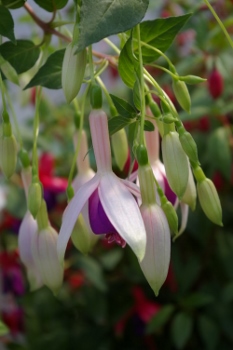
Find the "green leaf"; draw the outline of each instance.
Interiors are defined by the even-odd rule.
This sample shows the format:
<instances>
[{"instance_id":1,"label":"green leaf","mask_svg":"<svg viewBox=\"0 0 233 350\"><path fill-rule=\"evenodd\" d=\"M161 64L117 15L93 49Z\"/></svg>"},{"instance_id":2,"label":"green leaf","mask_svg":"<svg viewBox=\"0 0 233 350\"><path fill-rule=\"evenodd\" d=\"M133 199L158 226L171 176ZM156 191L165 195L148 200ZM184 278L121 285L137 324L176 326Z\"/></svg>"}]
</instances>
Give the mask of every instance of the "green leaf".
<instances>
[{"instance_id":1,"label":"green leaf","mask_svg":"<svg viewBox=\"0 0 233 350\"><path fill-rule=\"evenodd\" d=\"M16 9L21 7L25 4L26 0L1 0L2 5L8 8L12 9Z\"/></svg>"},{"instance_id":2,"label":"green leaf","mask_svg":"<svg viewBox=\"0 0 233 350\"><path fill-rule=\"evenodd\" d=\"M110 94L112 100L117 110L120 115L129 118L135 118L136 114L136 111L134 107L129 103L123 99L120 98L114 95Z\"/></svg>"},{"instance_id":3,"label":"green leaf","mask_svg":"<svg viewBox=\"0 0 233 350\"><path fill-rule=\"evenodd\" d=\"M213 132L211 134L208 140L207 148L208 156L211 162L211 164L213 168L219 170L229 181L231 178L231 153L229 139L229 130L223 127L219 127ZM212 161L214 158L214 165Z\"/></svg>"},{"instance_id":4,"label":"green leaf","mask_svg":"<svg viewBox=\"0 0 233 350\"><path fill-rule=\"evenodd\" d=\"M204 348L207 350L213 350L218 348L218 344L220 336L220 330L216 323L210 318L207 316L203 315L199 317L198 322L198 330L204 344Z\"/></svg>"},{"instance_id":5,"label":"green leaf","mask_svg":"<svg viewBox=\"0 0 233 350\"><path fill-rule=\"evenodd\" d=\"M104 267L106 269L110 271L114 269L120 261L122 259L123 253L122 249L114 249L107 252L100 257L100 260Z\"/></svg>"},{"instance_id":6,"label":"green leaf","mask_svg":"<svg viewBox=\"0 0 233 350\"><path fill-rule=\"evenodd\" d=\"M221 295L221 299L224 301L222 302L229 303L233 301L233 282L231 282L227 284L224 288Z\"/></svg>"},{"instance_id":7,"label":"green leaf","mask_svg":"<svg viewBox=\"0 0 233 350\"><path fill-rule=\"evenodd\" d=\"M116 116L118 117L114 117L110 119L109 118L108 125L110 135L112 135L121 129L125 127L131 123L132 121L132 119L122 116Z\"/></svg>"},{"instance_id":8,"label":"green leaf","mask_svg":"<svg viewBox=\"0 0 233 350\"><path fill-rule=\"evenodd\" d=\"M120 33L132 28L142 20L146 12L150 0L111 0L107 1L99 0L86 0L82 1L81 10L81 20L79 24L77 24L79 28L79 35L78 40L75 44L77 47L77 52L82 50L93 43L97 42L104 38L114 34Z\"/></svg>"},{"instance_id":9,"label":"green leaf","mask_svg":"<svg viewBox=\"0 0 233 350\"><path fill-rule=\"evenodd\" d=\"M18 74L22 73L28 70L32 67L33 67L36 62L38 58L41 50L30 41L26 40L17 40L15 45L10 42L6 42L1 45L0 48L0 53L6 61L7 60L11 64Z\"/></svg>"},{"instance_id":10,"label":"green leaf","mask_svg":"<svg viewBox=\"0 0 233 350\"><path fill-rule=\"evenodd\" d=\"M103 292L107 291L107 286L100 266L97 261L90 257L81 255L83 256L78 256L78 261L80 269L83 270L86 276L93 284L96 288Z\"/></svg>"},{"instance_id":11,"label":"green leaf","mask_svg":"<svg viewBox=\"0 0 233 350\"><path fill-rule=\"evenodd\" d=\"M181 349L185 346L191 335L193 326L193 321L190 315L187 314L183 312L180 312L175 316L171 325L171 333L174 344L177 349Z\"/></svg>"},{"instance_id":12,"label":"green leaf","mask_svg":"<svg viewBox=\"0 0 233 350\"><path fill-rule=\"evenodd\" d=\"M136 71L139 65L139 63L137 59L134 55L132 49L132 38L130 37L125 44L120 54L119 59L118 67L118 71L124 83L131 88L133 88L135 83L137 79Z\"/></svg>"},{"instance_id":13,"label":"green leaf","mask_svg":"<svg viewBox=\"0 0 233 350\"><path fill-rule=\"evenodd\" d=\"M213 303L215 299L214 298L214 297L208 294L200 293L194 293L187 296L187 297L182 300L182 305L187 308L193 309L207 305Z\"/></svg>"},{"instance_id":14,"label":"green leaf","mask_svg":"<svg viewBox=\"0 0 233 350\"><path fill-rule=\"evenodd\" d=\"M172 17L157 19L150 21L145 21L140 24L140 29L141 41L156 48L163 52L164 52L169 48L177 34L187 21L190 18L191 14L187 14L185 15L176 17ZM142 49L143 59L144 63L154 62L160 55L153 50L142 45ZM137 44L135 44L136 49Z\"/></svg>"},{"instance_id":15,"label":"green leaf","mask_svg":"<svg viewBox=\"0 0 233 350\"><path fill-rule=\"evenodd\" d=\"M136 79L133 89L133 98L134 104L139 111L141 110L141 95L139 79Z\"/></svg>"},{"instance_id":16,"label":"green leaf","mask_svg":"<svg viewBox=\"0 0 233 350\"><path fill-rule=\"evenodd\" d=\"M62 9L67 4L68 0L34 0L39 6L49 12L53 12L57 10Z\"/></svg>"},{"instance_id":17,"label":"green leaf","mask_svg":"<svg viewBox=\"0 0 233 350\"><path fill-rule=\"evenodd\" d=\"M14 34L14 22L11 14L9 10L5 7L1 5L0 6L0 35L1 35L8 38L9 39L14 43L16 42Z\"/></svg>"},{"instance_id":18,"label":"green leaf","mask_svg":"<svg viewBox=\"0 0 233 350\"><path fill-rule=\"evenodd\" d=\"M154 131L155 128L154 127L153 123L147 120L145 120L144 123L144 131L150 131L148 132L153 131Z\"/></svg>"},{"instance_id":19,"label":"green leaf","mask_svg":"<svg viewBox=\"0 0 233 350\"><path fill-rule=\"evenodd\" d=\"M164 326L169 320L171 316L174 311L175 307L172 305L167 305L163 307L162 308L150 321L147 325L146 328L146 333L149 334L153 333L158 329Z\"/></svg>"},{"instance_id":20,"label":"green leaf","mask_svg":"<svg viewBox=\"0 0 233 350\"><path fill-rule=\"evenodd\" d=\"M60 89L62 86L61 82L61 78L62 64L65 51L64 49L57 51L48 57L47 61L45 63L24 89L39 85L42 86L46 87L50 89Z\"/></svg>"},{"instance_id":21,"label":"green leaf","mask_svg":"<svg viewBox=\"0 0 233 350\"><path fill-rule=\"evenodd\" d=\"M9 330L7 326L0 320L0 336L7 335L5 334L9 333Z\"/></svg>"}]
</instances>

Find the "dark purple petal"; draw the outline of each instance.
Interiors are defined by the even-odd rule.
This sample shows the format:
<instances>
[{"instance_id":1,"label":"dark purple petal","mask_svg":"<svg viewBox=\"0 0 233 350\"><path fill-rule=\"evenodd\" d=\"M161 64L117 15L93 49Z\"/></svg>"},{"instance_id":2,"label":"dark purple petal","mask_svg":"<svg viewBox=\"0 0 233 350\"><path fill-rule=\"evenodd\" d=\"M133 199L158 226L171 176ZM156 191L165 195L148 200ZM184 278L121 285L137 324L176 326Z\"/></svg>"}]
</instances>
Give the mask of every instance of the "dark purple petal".
<instances>
[{"instance_id":1,"label":"dark purple petal","mask_svg":"<svg viewBox=\"0 0 233 350\"><path fill-rule=\"evenodd\" d=\"M175 193L174 193L170 187L166 177L164 175L164 185L165 191L164 191L167 198L173 205L175 204L177 197Z\"/></svg>"},{"instance_id":2,"label":"dark purple petal","mask_svg":"<svg viewBox=\"0 0 233 350\"><path fill-rule=\"evenodd\" d=\"M96 189L92 194L89 199L89 216L90 224L92 231L96 234L101 234L116 233L116 231L114 227L111 223L106 215L99 198L98 189Z\"/></svg>"}]
</instances>

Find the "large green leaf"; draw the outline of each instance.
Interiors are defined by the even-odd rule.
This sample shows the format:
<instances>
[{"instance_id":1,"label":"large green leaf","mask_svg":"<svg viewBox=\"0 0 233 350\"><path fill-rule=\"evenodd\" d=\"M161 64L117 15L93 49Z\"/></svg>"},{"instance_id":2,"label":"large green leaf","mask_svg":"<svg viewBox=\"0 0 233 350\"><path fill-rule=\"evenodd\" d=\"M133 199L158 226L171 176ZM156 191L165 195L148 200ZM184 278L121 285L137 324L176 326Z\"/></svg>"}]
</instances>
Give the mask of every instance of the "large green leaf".
<instances>
[{"instance_id":1,"label":"large green leaf","mask_svg":"<svg viewBox=\"0 0 233 350\"><path fill-rule=\"evenodd\" d=\"M146 333L149 334L150 334L162 327L168 322L175 308L174 305L166 305L154 316L152 318L147 325L146 329Z\"/></svg>"},{"instance_id":2,"label":"large green leaf","mask_svg":"<svg viewBox=\"0 0 233 350\"><path fill-rule=\"evenodd\" d=\"M0 53L6 61L7 60L11 64L18 74L22 73L28 70L32 67L33 67L36 62L38 58L41 50L30 41L26 40L17 40L15 45L10 42L6 42L1 45L0 48Z\"/></svg>"},{"instance_id":3,"label":"large green leaf","mask_svg":"<svg viewBox=\"0 0 233 350\"><path fill-rule=\"evenodd\" d=\"M0 35L1 35L8 38L9 39L14 43L15 43L14 28L14 22L10 12L7 8L1 5L0 6Z\"/></svg>"},{"instance_id":4,"label":"large green leaf","mask_svg":"<svg viewBox=\"0 0 233 350\"><path fill-rule=\"evenodd\" d=\"M211 350L218 349L218 344L220 337L220 329L218 325L216 324L214 320L205 315L201 315L198 319L198 325L197 323L199 333L201 337L204 344L204 348L207 350Z\"/></svg>"},{"instance_id":5,"label":"large green leaf","mask_svg":"<svg viewBox=\"0 0 233 350\"><path fill-rule=\"evenodd\" d=\"M26 89L35 86L39 85L42 86L52 89L59 89L62 87L61 84L61 76L62 64L65 50L63 49L58 51L57 51L48 57L48 58L44 65L41 67L37 73L28 84L25 88Z\"/></svg>"},{"instance_id":6,"label":"large green leaf","mask_svg":"<svg viewBox=\"0 0 233 350\"><path fill-rule=\"evenodd\" d=\"M87 46L113 34L120 33L132 28L142 20L146 12L150 0L108 0L110 1L102 0L86 0L82 1L81 10L81 20L78 25L80 34L76 43L77 51L81 51Z\"/></svg>"},{"instance_id":7,"label":"large green leaf","mask_svg":"<svg viewBox=\"0 0 233 350\"><path fill-rule=\"evenodd\" d=\"M191 14L186 14L186 15L175 17L171 17L153 20L151 21L146 21L140 24L140 29L141 41L163 52L164 52L169 48L177 34L187 21L190 18ZM144 63L148 63L153 61L157 59L160 55L153 50L142 45L142 51ZM134 45L137 47L137 44Z\"/></svg>"},{"instance_id":8,"label":"large green leaf","mask_svg":"<svg viewBox=\"0 0 233 350\"><path fill-rule=\"evenodd\" d=\"M1 0L2 5L8 8L12 9L16 9L23 6L26 1L27 0Z\"/></svg>"},{"instance_id":9,"label":"large green leaf","mask_svg":"<svg viewBox=\"0 0 233 350\"><path fill-rule=\"evenodd\" d=\"M175 317L171 325L171 333L174 344L177 349L183 349L191 335L193 326L193 321L190 315L187 314L183 312L179 312Z\"/></svg>"},{"instance_id":10,"label":"large green leaf","mask_svg":"<svg viewBox=\"0 0 233 350\"><path fill-rule=\"evenodd\" d=\"M131 118L135 118L135 117L137 113L134 107L126 101L114 95L110 94L112 100L119 114L122 116Z\"/></svg>"},{"instance_id":11,"label":"large green leaf","mask_svg":"<svg viewBox=\"0 0 233 350\"><path fill-rule=\"evenodd\" d=\"M49 12L52 12L56 10L62 9L67 4L68 0L34 0L39 6Z\"/></svg>"},{"instance_id":12,"label":"large green leaf","mask_svg":"<svg viewBox=\"0 0 233 350\"><path fill-rule=\"evenodd\" d=\"M121 129L125 127L134 121L133 120L127 117L121 116L117 116L110 119L109 118L108 125L110 135L112 135Z\"/></svg>"},{"instance_id":13,"label":"large green leaf","mask_svg":"<svg viewBox=\"0 0 233 350\"><path fill-rule=\"evenodd\" d=\"M136 71L137 71L139 64L138 60L136 58L133 53L132 48L132 38L130 37L125 44L120 54L119 59L118 70L121 77L124 83L131 88L133 88L135 83L137 79Z\"/></svg>"}]
</instances>

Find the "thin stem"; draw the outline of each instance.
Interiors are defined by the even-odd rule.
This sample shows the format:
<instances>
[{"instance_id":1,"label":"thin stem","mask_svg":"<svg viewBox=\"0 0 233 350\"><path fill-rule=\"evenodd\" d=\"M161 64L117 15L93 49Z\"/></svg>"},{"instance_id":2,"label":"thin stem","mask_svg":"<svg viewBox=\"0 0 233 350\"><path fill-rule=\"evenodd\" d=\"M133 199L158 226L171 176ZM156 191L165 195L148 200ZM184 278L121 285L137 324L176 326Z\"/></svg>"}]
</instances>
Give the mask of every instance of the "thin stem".
<instances>
[{"instance_id":1,"label":"thin stem","mask_svg":"<svg viewBox=\"0 0 233 350\"><path fill-rule=\"evenodd\" d=\"M145 144L144 135L144 131L145 113L145 103L144 84L144 77L143 66L142 51L141 46L140 31L140 27L139 23L136 27L137 38L138 44L138 54L139 58L140 76L140 83L141 101L141 116L140 135L140 141L141 145L144 145Z\"/></svg>"},{"instance_id":2,"label":"thin stem","mask_svg":"<svg viewBox=\"0 0 233 350\"><path fill-rule=\"evenodd\" d=\"M215 18L219 25L226 37L228 41L232 48L233 48L233 42L229 34L226 29L221 20L217 14L214 9L211 5L208 0L204 0L205 3L211 12L212 14Z\"/></svg>"},{"instance_id":3,"label":"thin stem","mask_svg":"<svg viewBox=\"0 0 233 350\"><path fill-rule=\"evenodd\" d=\"M39 130L39 107L41 96L41 92L42 88L40 87L38 88L36 88L36 103L35 116L33 126L33 160L32 158L33 167L32 172L33 170L33 175L38 175L38 165L37 146L37 142Z\"/></svg>"},{"instance_id":4,"label":"thin stem","mask_svg":"<svg viewBox=\"0 0 233 350\"><path fill-rule=\"evenodd\" d=\"M0 87L2 96L3 110L7 111L5 110L7 110L6 106L5 93L5 88L2 78L1 71L0 73Z\"/></svg>"},{"instance_id":5,"label":"thin stem","mask_svg":"<svg viewBox=\"0 0 233 350\"><path fill-rule=\"evenodd\" d=\"M175 79L178 79L179 77L179 76L173 73L169 70L159 65L154 64L150 64L151 67L154 67L159 69L162 70L170 75Z\"/></svg>"},{"instance_id":6,"label":"thin stem","mask_svg":"<svg viewBox=\"0 0 233 350\"><path fill-rule=\"evenodd\" d=\"M112 43L112 41L107 38L104 39L104 40L115 52L119 55L121 51L120 50L116 45Z\"/></svg>"},{"instance_id":7,"label":"thin stem","mask_svg":"<svg viewBox=\"0 0 233 350\"><path fill-rule=\"evenodd\" d=\"M89 62L90 71L91 81L93 85L95 82L94 66L92 52L92 46L91 44L88 48L88 52Z\"/></svg>"},{"instance_id":8,"label":"thin stem","mask_svg":"<svg viewBox=\"0 0 233 350\"><path fill-rule=\"evenodd\" d=\"M117 115L117 111L114 105L107 89L101 78L98 75L97 80L98 82L104 92L106 96L106 98L110 107L111 110L115 110L116 114L114 115Z\"/></svg>"}]
</instances>

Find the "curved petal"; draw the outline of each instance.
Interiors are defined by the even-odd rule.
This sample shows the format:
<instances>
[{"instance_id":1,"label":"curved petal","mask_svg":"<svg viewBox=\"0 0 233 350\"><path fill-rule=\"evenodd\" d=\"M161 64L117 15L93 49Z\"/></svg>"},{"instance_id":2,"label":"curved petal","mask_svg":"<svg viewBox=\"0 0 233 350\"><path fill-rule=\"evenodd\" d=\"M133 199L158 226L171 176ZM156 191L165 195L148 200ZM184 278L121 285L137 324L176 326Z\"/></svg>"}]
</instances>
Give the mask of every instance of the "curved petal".
<instances>
[{"instance_id":1,"label":"curved petal","mask_svg":"<svg viewBox=\"0 0 233 350\"><path fill-rule=\"evenodd\" d=\"M184 231L187 225L189 209L189 206L187 204L181 203L180 202L181 214L181 226L178 233L178 236L182 234Z\"/></svg>"},{"instance_id":2,"label":"curved petal","mask_svg":"<svg viewBox=\"0 0 233 350\"><path fill-rule=\"evenodd\" d=\"M124 184L112 173L106 173L101 179L99 187L99 194L102 205L108 218L117 231L123 239L127 242L134 252L140 261L143 259L145 253L146 243L146 233L144 225L137 202Z\"/></svg>"},{"instance_id":3,"label":"curved petal","mask_svg":"<svg viewBox=\"0 0 233 350\"><path fill-rule=\"evenodd\" d=\"M141 194L139 186L130 181L125 179L121 179L121 180L123 183L128 189L135 197L140 198L141 196Z\"/></svg>"},{"instance_id":4,"label":"curved petal","mask_svg":"<svg viewBox=\"0 0 233 350\"><path fill-rule=\"evenodd\" d=\"M100 178L99 176L95 175L94 178L85 184L78 190L73 198L69 203L64 213L63 217L62 224L58 238L57 244L58 256L61 263L64 258L65 250L70 237L74 226L81 211L84 205L87 201L90 196L95 190L99 184Z\"/></svg>"}]
</instances>

